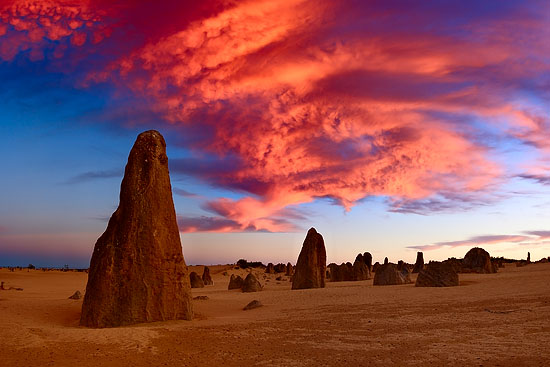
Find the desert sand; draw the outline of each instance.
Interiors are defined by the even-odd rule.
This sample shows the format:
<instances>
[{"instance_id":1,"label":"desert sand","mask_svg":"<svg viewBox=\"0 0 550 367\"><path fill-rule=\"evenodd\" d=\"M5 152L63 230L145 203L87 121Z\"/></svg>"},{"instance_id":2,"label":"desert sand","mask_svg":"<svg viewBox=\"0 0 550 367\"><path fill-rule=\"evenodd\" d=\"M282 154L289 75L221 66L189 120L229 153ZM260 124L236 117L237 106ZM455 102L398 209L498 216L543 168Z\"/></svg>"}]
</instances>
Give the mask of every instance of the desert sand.
<instances>
[{"instance_id":1,"label":"desert sand","mask_svg":"<svg viewBox=\"0 0 550 367\"><path fill-rule=\"evenodd\" d=\"M326 288L299 290L291 290L291 282L284 276L282 282L274 279L279 275L268 275L254 269L264 287L264 291L253 293L227 290L230 274L246 275L248 271L227 266L210 266L214 285L192 290L194 296L207 296L209 300L194 300L195 318L191 321L168 321L105 329L91 329L78 326L82 301L68 299L76 290L85 291L87 273L72 272L0 269L0 281L4 281L6 287L21 287L24 291L0 290L0 366L238 366L399 365L422 366L428 365L473 366L547 366L550 360L550 263L517 267L509 263L496 274L460 274L460 286L447 288L415 288L413 284L394 286L373 286L371 281L327 283ZM265 306L243 312L243 307L255 299L260 300ZM191 266L190 270L202 274L202 266Z\"/></svg>"}]
</instances>

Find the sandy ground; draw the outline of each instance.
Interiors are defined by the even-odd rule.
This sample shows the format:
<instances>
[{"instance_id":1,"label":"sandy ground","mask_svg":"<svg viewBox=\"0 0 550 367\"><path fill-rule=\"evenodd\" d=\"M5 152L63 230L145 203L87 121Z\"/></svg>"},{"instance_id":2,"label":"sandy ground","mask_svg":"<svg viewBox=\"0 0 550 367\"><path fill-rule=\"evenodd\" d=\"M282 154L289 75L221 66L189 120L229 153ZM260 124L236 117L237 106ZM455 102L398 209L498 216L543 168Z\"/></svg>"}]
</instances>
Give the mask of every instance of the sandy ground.
<instances>
[{"instance_id":1,"label":"sandy ground","mask_svg":"<svg viewBox=\"0 0 550 367\"><path fill-rule=\"evenodd\" d=\"M429 365L474 366L549 366L550 359L550 264L533 264L522 268L509 265L498 273L488 275L460 274L460 287L444 288L416 288L412 285L373 287L372 281L329 283L325 289L291 291L288 279L276 282L275 275L260 278L265 287L261 293L246 293L226 290L229 279L223 272L246 274L244 270L234 270L226 266L211 267L215 284L201 289L193 289L193 296L206 295L208 300L194 301L196 316L193 321L162 322L110 329L89 329L78 326L82 300L67 299L76 290L84 291L87 278L86 273L52 271L48 272L0 269L0 279L8 287L22 287L23 291L0 291L0 366L238 366L242 365L295 366L400 365L423 366ZM243 307L256 298L266 306L243 312ZM201 275L203 267L189 267Z\"/></svg>"}]
</instances>

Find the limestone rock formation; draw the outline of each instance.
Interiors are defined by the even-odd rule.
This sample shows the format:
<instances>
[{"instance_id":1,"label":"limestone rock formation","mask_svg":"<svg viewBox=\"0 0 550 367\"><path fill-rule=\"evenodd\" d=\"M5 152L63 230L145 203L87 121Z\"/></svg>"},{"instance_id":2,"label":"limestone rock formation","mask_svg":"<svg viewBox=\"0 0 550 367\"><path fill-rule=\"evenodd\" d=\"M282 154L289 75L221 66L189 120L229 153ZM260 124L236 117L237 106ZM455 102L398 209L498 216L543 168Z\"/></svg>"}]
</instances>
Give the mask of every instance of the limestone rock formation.
<instances>
[{"instance_id":1,"label":"limestone rock formation","mask_svg":"<svg viewBox=\"0 0 550 367\"><path fill-rule=\"evenodd\" d=\"M264 305L258 300L253 300L244 307L243 310L249 310L261 307Z\"/></svg>"},{"instance_id":2,"label":"limestone rock formation","mask_svg":"<svg viewBox=\"0 0 550 367\"><path fill-rule=\"evenodd\" d=\"M195 272L191 272L190 275L190 280L191 288L204 288L205 285L203 281L199 275Z\"/></svg>"},{"instance_id":3,"label":"limestone rock formation","mask_svg":"<svg viewBox=\"0 0 550 367\"><path fill-rule=\"evenodd\" d=\"M261 291L262 287L260 283L256 277L251 273L249 273L245 279L243 283L242 290L244 292L254 292Z\"/></svg>"},{"instance_id":4,"label":"limestone rock formation","mask_svg":"<svg viewBox=\"0 0 550 367\"><path fill-rule=\"evenodd\" d=\"M82 298L82 295L80 291L78 289L74 294L69 297L69 299L73 299L77 300Z\"/></svg>"},{"instance_id":5,"label":"limestone rock formation","mask_svg":"<svg viewBox=\"0 0 550 367\"><path fill-rule=\"evenodd\" d=\"M244 280L243 280L241 276L232 274L229 281L228 290L238 289L242 289Z\"/></svg>"},{"instance_id":6,"label":"limestone rock formation","mask_svg":"<svg viewBox=\"0 0 550 367\"><path fill-rule=\"evenodd\" d=\"M372 268L372 272L376 273L381 265L380 264L379 262L375 262L377 263L373 264Z\"/></svg>"},{"instance_id":7,"label":"limestone rock formation","mask_svg":"<svg viewBox=\"0 0 550 367\"><path fill-rule=\"evenodd\" d=\"M205 266L204 269L202 277L202 282L203 280L204 285L212 285L214 284L211 276L209 267Z\"/></svg>"},{"instance_id":8,"label":"limestone rock formation","mask_svg":"<svg viewBox=\"0 0 550 367\"><path fill-rule=\"evenodd\" d=\"M363 259L370 272L372 269L372 256L369 252L365 252L363 255Z\"/></svg>"},{"instance_id":9,"label":"limestone rock formation","mask_svg":"<svg viewBox=\"0 0 550 367\"><path fill-rule=\"evenodd\" d=\"M289 261L286 266L286 271L285 275L288 276L292 276L294 272L294 270L292 265Z\"/></svg>"},{"instance_id":10,"label":"limestone rock formation","mask_svg":"<svg viewBox=\"0 0 550 367\"><path fill-rule=\"evenodd\" d=\"M292 289L323 288L325 287L326 266L326 251L322 235L316 232L315 228L311 228L308 232L304 242L296 264L295 273L292 282Z\"/></svg>"},{"instance_id":11,"label":"limestone rock formation","mask_svg":"<svg viewBox=\"0 0 550 367\"><path fill-rule=\"evenodd\" d=\"M340 265L333 263L329 264L329 268L330 278L332 282L350 281L354 280L353 273L353 265L348 262Z\"/></svg>"},{"instance_id":12,"label":"limestone rock formation","mask_svg":"<svg viewBox=\"0 0 550 367\"><path fill-rule=\"evenodd\" d=\"M354 281L358 281L367 280L371 278L370 272L367 266L364 262L365 261L355 261L352 267L352 278Z\"/></svg>"},{"instance_id":13,"label":"limestone rock formation","mask_svg":"<svg viewBox=\"0 0 550 367\"><path fill-rule=\"evenodd\" d=\"M272 263L268 263L268 264L265 271L266 274L274 274L275 272L274 268L274 264Z\"/></svg>"},{"instance_id":14,"label":"limestone rock formation","mask_svg":"<svg viewBox=\"0 0 550 367\"><path fill-rule=\"evenodd\" d=\"M375 273L373 285L396 285L412 283L410 277L410 273L408 267L403 267L400 271L396 265L392 263L388 263L380 266Z\"/></svg>"},{"instance_id":15,"label":"limestone rock formation","mask_svg":"<svg viewBox=\"0 0 550 367\"><path fill-rule=\"evenodd\" d=\"M384 265L387 265L388 263L388 259L386 256L384 260Z\"/></svg>"},{"instance_id":16,"label":"limestone rock formation","mask_svg":"<svg viewBox=\"0 0 550 367\"><path fill-rule=\"evenodd\" d=\"M274 272L277 273L285 273L286 271L286 265L281 263L280 263L274 266Z\"/></svg>"},{"instance_id":17,"label":"limestone rock formation","mask_svg":"<svg viewBox=\"0 0 550 367\"><path fill-rule=\"evenodd\" d=\"M130 153L121 186L119 206L110 219L106 230L96 242L90 265L88 281L82 308L80 324L89 327L111 327L146 322L181 319L191 320L193 316L188 271L183 256L172 196L165 142L161 134L152 130L139 135Z\"/></svg>"},{"instance_id":18,"label":"limestone rock formation","mask_svg":"<svg viewBox=\"0 0 550 367\"><path fill-rule=\"evenodd\" d=\"M462 262L462 267L461 272L468 273L472 272L477 273L496 273L498 268L492 264L489 253L481 248L475 247L468 251L464 258Z\"/></svg>"},{"instance_id":19,"label":"limestone rock formation","mask_svg":"<svg viewBox=\"0 0 550 367\"><path fill-rule=\"evenodd\" d=\"M423 253L421 252L417 252L417 256L416 260L412 273L418 273L424 268L424 264Z\"/></svg>"},{"instance_id":20,"label":"limestone rock formation","mask_svg":"<svg viewBox=\"0 0 550 367\"><path fill-rule=\"evenodd\" d=\"M530 252L528 252L527 257L527 263L530 263L531 261L530 256Z\"/></svg>"},{"instance_id":21,"label":"limestone rock formation","mask_svg":"<svg viewBox=\"0 0 550 367\"><path fill-rule=\"evenodd\" d=\"M417 287L442 287L459 286L459 277L458 273L451 263L447 261L442 262L430 261L426 267L419 272L415 285Z\"/></svg>"}]
</instances>

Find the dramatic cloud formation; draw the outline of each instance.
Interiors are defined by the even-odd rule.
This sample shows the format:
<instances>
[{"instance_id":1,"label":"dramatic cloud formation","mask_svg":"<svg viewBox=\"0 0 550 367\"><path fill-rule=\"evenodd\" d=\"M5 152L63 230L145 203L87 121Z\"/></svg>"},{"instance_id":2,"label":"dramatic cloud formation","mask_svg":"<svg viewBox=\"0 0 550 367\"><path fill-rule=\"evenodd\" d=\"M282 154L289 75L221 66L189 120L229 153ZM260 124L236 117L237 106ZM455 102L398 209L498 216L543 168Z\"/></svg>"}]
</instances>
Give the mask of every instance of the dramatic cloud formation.
<instances>
[{"instance_id":1,"label":"dramatic cloud formation","mask_svg":"<svg viewBox=\"0 0 550 367\"><path fill-rule=\"evenodd\" d=\"M443 248L451 248L465 246L473 247L478 246L495 245L509 243L525 246L530 246L545 245L549 243L550 237L550 231L528 231L523 235L494 235L476 236L465 240L445 242L440 242L427 245L413 246L407 247L409 248L424 251L436 250Z\"/></svg>"},{"instance_id":2,"label":"dramatic cloud formation","mask_svg":"<svg viewBox=\"0 0 550 367\"><path fill-rule=\"evenodd\" d=\"M19 51L31 49L37 59L47 40L57 47L79 47L90 42L101 52L105 35L120 39L127 31L144 34L126 55L115 49L109 67L90 71L87 83L110 82L129 88L140 98L148 98L154 111L173 124L184 146L199 158L173 161L173 172L191 175L213 186L237 191L242 198L212 198L202 206L216 217L180 218L181 231L296 231L291 211L286 208L328 197L347 211L366 196L386 196L392 212L419 213L464 209L493 200L491 194L503 180L509 167L495 156L494 140L524 144L544 154L550 154L550 121L547 108L550 98L550 49L549 4L543 1L519 2L505 1L490 5L477 2L424 2L404 8L393 2L276 0L204 2L200 7L186 2L169 2L160 22L144 16L149 11L160 11L149 2L122 2L117 8L98 1L67 2L50 0L33 9L29 1L15 0L1 10L2 59L11 61ZM69 37L71 46L60 41Z\"/></svg>"}]
</instances>

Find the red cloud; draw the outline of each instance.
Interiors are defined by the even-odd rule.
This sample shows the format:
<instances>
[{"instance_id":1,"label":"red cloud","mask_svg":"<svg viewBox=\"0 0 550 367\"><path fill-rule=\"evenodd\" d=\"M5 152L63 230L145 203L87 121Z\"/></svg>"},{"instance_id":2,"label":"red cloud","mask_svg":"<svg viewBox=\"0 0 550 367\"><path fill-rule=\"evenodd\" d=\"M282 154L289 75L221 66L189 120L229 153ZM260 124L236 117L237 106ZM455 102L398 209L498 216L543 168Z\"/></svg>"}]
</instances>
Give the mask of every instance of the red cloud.
<instances>
[{"instance_id":1,"label":"red cloud","mask_svg":"<svg viewBox=\"0 0 550 367\"><path fill-rule=\"evenodd\" d=\"M72 45L81 46L88 40L86 32L90 32L92 40L97 43L111 32L99 25L105 12L96 9L93 5L91 0L79 0L75 1L61 0L45 0L41 1L21 0L3 1L0 7L0 59L7 60L13 59L19 52L29 50L31 59L43 59L43 49L48 41L58 41L63 39L70 38ZM63 52L61 44L56 51L59 56Z\"/></svg>"},{"instance_id":2,"label":"red cloud","mask_svg":"<svg viewBox=\"0 0 550 367\"><path fill-rule=\"evenodd\" d=\"M272 231L287 231L293 228L281 213L282 208L329 197L349 211L357 201L369 195L388 196L397 211L417 212L419 202L442 208L448 205L435 200L439 197L482 203L485 193L500 183L505 168L491 156L490 144L482 140L488 129L547 151L550 123L541 103L525 96L520 87L529 82L539 98L548 101L547 80L550 31L542 11L538 13L505 11L488 16L458 21L453 27L444 18L463 7L414 5L404 18L403 10L382 2L314 2L302 0L214 1L196 5L169 0L162 6L150 6L152 2L121 2L116 6L96 1L45 1L33 8L30 1L14 0L0 9L1 58L9 59L22 50L32 48L31 57L39 58L42 39L68 39L73 46L97 42L107 30L118 31L119 46L125 36L139 34L145 41L104 70L93 70L89 80L118 81L151 100L155 110L180 129L194 151L232 164L225 167L214 164L209 169L196 169L195 175L216 185L245 192L247 196L238 200L221 198L205 204L209 209L225 218L212 217L204 227L187 218L188 230L231 230L251 228ZM105 19L115 19L116 27L107 25ZM473 8L466 16L477 13Z\"/></svg>"}]
</instances>

